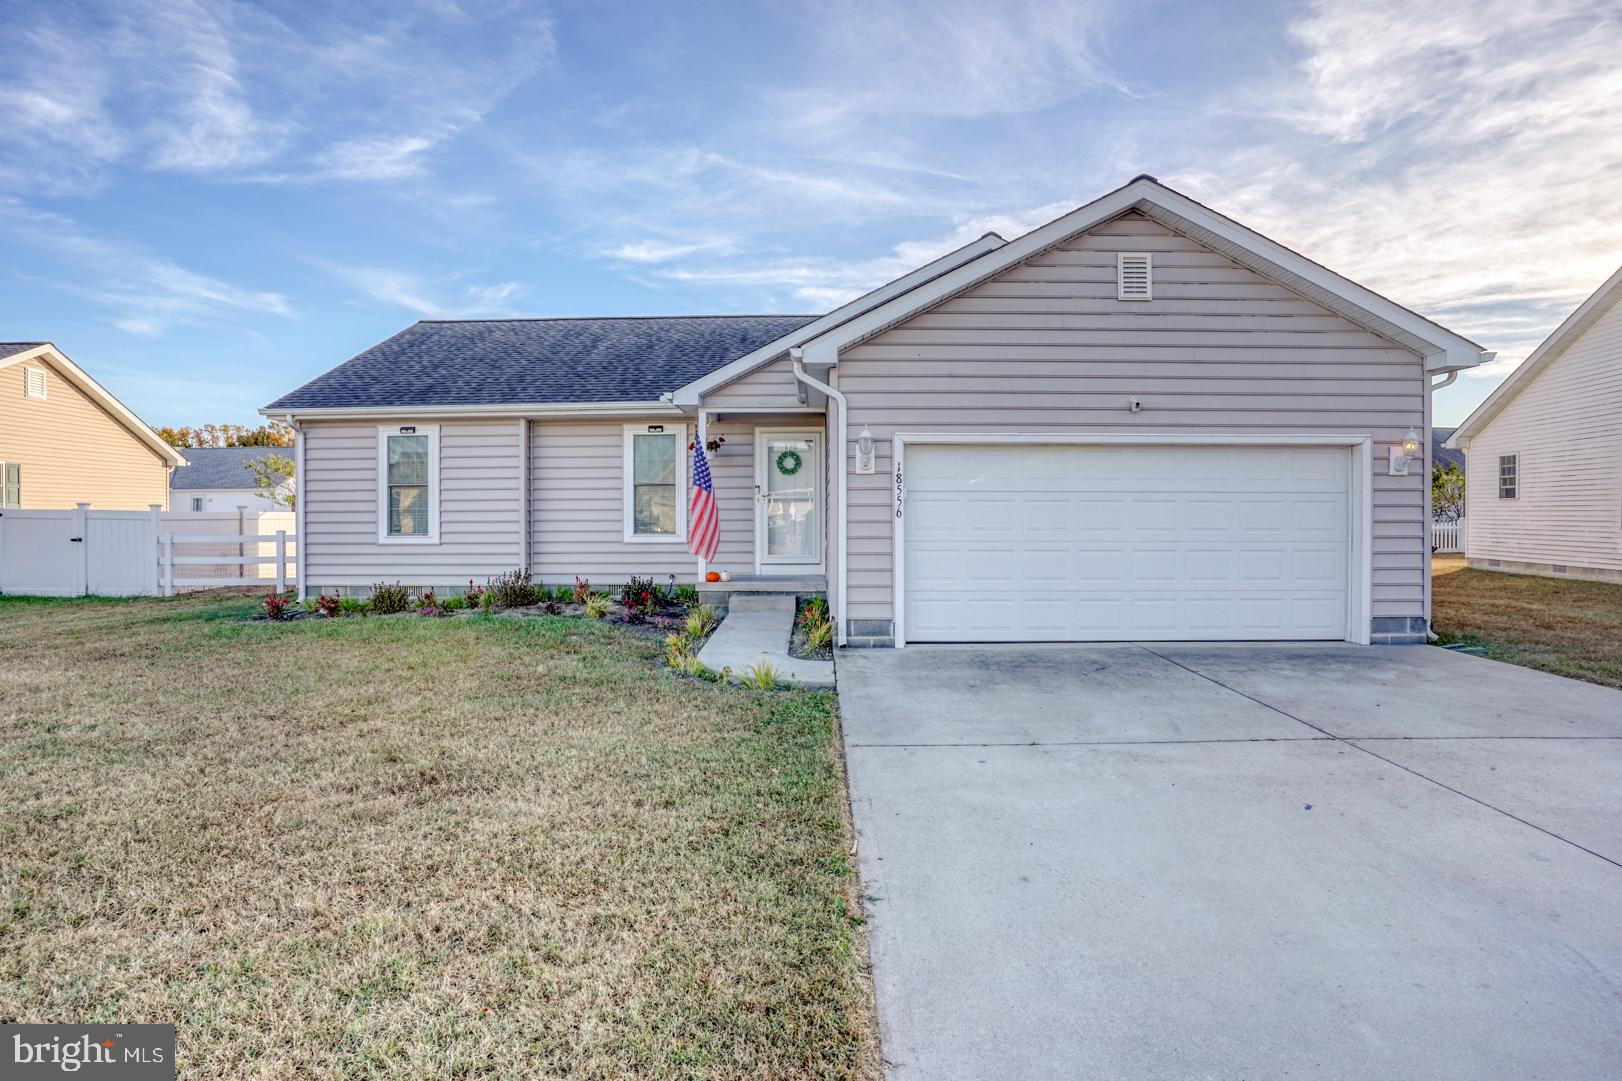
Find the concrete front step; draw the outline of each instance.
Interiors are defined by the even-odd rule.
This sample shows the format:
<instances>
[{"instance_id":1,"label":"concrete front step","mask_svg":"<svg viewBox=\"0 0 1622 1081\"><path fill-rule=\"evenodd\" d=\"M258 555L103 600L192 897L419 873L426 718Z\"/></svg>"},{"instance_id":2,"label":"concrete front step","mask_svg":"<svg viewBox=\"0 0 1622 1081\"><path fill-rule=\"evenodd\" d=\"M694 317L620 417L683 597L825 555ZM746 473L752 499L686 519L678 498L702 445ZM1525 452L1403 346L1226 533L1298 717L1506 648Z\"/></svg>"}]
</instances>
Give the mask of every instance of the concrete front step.
<instances>
[{"instance_id":1,"label":"concrete front step","mask_svg":"<svg viewBox=\"0 0 1622 1081\"><path fill-rule=\"evenodd\" d=\"M699 660L714 672L729 668L736 679L764 660L769 663L782 681L808 687L833 687L835 683L834 663L796 658L789 656L788 647L796 606L793 596L742 595L733 597L728 616L700 651Z\"/></svg>"}]
</instances>

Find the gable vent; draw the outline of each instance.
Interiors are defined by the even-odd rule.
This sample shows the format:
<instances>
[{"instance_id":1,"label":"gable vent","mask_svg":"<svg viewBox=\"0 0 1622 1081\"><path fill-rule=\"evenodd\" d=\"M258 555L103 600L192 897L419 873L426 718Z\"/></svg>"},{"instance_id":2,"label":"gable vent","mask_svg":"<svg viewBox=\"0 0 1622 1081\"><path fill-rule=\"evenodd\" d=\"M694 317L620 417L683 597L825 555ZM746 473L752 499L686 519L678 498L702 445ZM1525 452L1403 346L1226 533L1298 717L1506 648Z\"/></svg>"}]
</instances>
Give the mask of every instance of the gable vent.
<instances>
[{"instance_id":1,"label":"gable vent","mask_svg":"<svg viewBox=\"0 0 1622 1081\"><path fill-rule=\"evenodd\" d=\"M1152 299L1152 258L1150 253L1118 253L1118 301L1146 301Z\"/></svg>"},{"instance_id":2,"label":"gable vent","mask_svg":"<svg viewBox=\"0 0 1622 1081\"><path fill-rule=\"evenodd\" d=\"M46 399L46 374L44 370L39 368L25 368L25 393L28 398Z\"/></svg>"}]
</instances>

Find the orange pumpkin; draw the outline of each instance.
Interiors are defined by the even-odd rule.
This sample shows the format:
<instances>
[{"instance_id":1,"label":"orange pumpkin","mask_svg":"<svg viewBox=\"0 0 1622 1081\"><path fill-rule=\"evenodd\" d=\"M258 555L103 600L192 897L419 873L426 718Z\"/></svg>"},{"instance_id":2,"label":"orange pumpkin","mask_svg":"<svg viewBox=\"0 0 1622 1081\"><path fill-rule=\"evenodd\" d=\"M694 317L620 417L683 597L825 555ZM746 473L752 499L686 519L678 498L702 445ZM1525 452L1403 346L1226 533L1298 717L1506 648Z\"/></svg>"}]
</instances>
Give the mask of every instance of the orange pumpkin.
<instances>
[{"instance_id":1,"label":"orange pumpkin","mask_svg":"<svg viewBox=\"0 0 1622 1081\"><path fill-rule=\"evenodd\" d=\"M720 581L720 573L712 570L707 572L704 579L708 582L716 582Z\"/></svg>"}]
</instances>

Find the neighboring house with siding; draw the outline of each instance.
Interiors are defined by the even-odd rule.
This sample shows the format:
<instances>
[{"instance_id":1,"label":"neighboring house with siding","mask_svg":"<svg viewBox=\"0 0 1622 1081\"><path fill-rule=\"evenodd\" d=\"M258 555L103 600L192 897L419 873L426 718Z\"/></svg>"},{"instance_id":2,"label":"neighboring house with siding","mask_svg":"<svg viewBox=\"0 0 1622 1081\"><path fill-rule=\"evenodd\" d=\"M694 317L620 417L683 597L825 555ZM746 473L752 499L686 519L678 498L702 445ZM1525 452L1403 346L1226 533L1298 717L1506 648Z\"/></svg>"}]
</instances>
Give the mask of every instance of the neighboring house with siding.
<instances>
[{"instance_id":1,"label":"neighboring house with siding","mask_svg":"<svg viewBox=\"0 0 1622 1081\"><path fill-rule=\"evenodd\" d=\"M1431 378L1482 363L1482 348L1144 176L1011 242L990 234L826 315L420 322L263 409L297 427L302 552L306 587L362 589L380 580L449 588L521 565L551 585L584 575L603 587L640 573L694 581L707 568L730 572L732 589L828 590L842 644L883 645L927 641L1219 639L1423 640L1429 613L1428 481ZM685 548L690 441L726 438L712 462L723 535L715 562L701 567Z\"/></svg>"},{"instance_id":2,"label":"neighboring house with siding","mask_svg":"<svg viewBox=\"0 0 1622 1081\"><path fill-rule=\"evenodd\" d=\"M168 471L185 463L184 457L50 342L15 342L0 344L0 462L4 479L0 506L33 509L70 508L82 502L101 509L144 509L155 504L168 507Z\"/></svg>"},{"instance_id":3,"label":"neighboring house with siding","mask_svg":"<svg viewBox=\"0 0 1622 1081\"><path fill-rule=\"evenodd\" d=\"M1466 451L1467 555L1471 567L1531 574L1622 581L1622 271L1618 270L1568 317L1454 432L1447 445Z\"/></svg>"},{"instance_id":4,"label":"neighboring house with siding","mask_svg":"<svg viewBox=\"0 0 1622 1081\"><path fill-rule=\"evenodd\" d=\"M170 508L177 511L205 512L230 511L242 507L249 511L275 511L283 508L267 495L260 492L249 467L252 462L273 455L291 460L296 455L291 447L237 447L186 448L185 453L188 464L174 470L170 477ZM290 495L295 487L291 480L278 488Z\"/></svg>"}]
</instances>

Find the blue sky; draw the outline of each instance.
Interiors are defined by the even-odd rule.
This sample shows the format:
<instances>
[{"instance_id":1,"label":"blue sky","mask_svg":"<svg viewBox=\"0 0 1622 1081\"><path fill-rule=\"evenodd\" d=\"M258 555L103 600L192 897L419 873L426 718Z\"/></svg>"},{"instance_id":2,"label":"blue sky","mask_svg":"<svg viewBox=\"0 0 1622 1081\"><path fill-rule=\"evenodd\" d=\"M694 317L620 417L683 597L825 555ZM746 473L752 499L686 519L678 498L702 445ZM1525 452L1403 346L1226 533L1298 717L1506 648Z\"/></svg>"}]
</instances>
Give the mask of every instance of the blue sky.
<instances>
[{"instance_id":1,"label":"blue sky","mask_svg":"<svg viewBox=\"0 0 1622 1081\"><path fill-rule=\"evenodd\" d=\"M800 4L417 2L307 4L137 0L108 4L0 2L0 340L52 339L154 425L255 420L256 407L421 317L824 310L991 228L1011 237L1145 171L1501 353L1499 361L1439 394L1437 423L1457 422L1622 259L1621 9L1611 0L1410 4L1385 0L1226 4L838 0Z\"/></svg>"}]
</instances>

